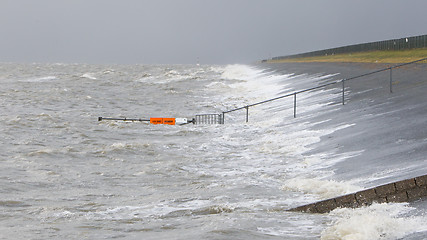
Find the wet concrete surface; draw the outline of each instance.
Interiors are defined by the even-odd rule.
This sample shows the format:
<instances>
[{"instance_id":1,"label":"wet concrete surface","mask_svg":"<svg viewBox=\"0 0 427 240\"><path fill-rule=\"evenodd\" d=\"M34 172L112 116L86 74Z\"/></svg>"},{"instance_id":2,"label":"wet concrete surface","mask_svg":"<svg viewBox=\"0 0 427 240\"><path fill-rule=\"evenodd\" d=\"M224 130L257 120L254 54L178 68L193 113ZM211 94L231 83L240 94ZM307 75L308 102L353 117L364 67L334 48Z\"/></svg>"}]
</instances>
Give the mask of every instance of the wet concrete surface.
<instances>
[{"instance_id":1,"label":"wet concrete surface","mask_svg":"<svg viewBox=\"0 0 427 240\"><path fill-rule=\"evenodd\" d=\"M325 200L291 209L288 211L298 211L312 213L327 213L337 208L350 207L352 208L370 205L375 202L379 203L408 202L422 200L427 197L427 175L420 176L387 184L353 193Z\"/></svg>"},{"instance_id":2,"label":"wet concrete surface","mask_svg":"<svg viewBox=\"0 0 427 240\"><path fill-rule=\"evenodd\" d=\"M320 142L310 147L314 149L305 153L307 156L326 152L338 155L353 152L358 153L329 167L334 173L334 180L343 181L352 181L365 188L373 187L392 182L423 175L427 172L427 64L418 63L392 70L392 93L390 93L390 71L382 72L345 82L345 105L342 105L340 94L341 84L332 85L327 87L337 89L337 99L332 99L333 111L327 109L309 118L309 122L320 122L312 128L319 129L345 124L351 124L351 126L334 132L323 137ZM296 84L296 91L306 88L356 76L392 66L394 64L338 63L283 63L279 64L263 64L263 66L284 74L337 74L332 77L315 82Z\"/></svg>"}]
</instances>

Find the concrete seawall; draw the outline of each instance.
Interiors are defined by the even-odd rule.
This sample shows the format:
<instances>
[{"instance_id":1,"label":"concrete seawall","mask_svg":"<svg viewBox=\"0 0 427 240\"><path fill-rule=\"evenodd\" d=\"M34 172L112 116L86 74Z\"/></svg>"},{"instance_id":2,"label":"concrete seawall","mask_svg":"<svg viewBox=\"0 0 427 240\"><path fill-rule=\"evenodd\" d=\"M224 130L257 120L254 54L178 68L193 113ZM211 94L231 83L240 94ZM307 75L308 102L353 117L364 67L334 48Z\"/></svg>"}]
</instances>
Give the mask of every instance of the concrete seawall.
<instances>
[{"instance_id":1,"label":"concrete seawall","mask_svg":"<svg viewBox=\"0 0 427 240\"><path fill-rule=\"evenodd\" d=\"M375 202L379 203L402 202L406 202L418 200L427 197L427 175L417 177L408 179L379 186L354 193L341 196L302 206L287 210L290 211L298 211L310 213L326 213L331 211L336 208L353 208L370 205Z\"/></svg>"}]
</instances>

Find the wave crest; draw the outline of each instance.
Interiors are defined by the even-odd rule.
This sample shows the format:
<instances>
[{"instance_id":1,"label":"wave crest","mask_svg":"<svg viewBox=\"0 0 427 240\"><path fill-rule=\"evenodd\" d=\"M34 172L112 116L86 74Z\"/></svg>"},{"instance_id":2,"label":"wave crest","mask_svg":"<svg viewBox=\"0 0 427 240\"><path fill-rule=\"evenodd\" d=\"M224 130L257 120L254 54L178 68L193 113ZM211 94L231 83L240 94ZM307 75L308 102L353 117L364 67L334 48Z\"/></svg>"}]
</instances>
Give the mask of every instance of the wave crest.
<instances>
[{"instance_id":1,"label":"wave crest","mask_svg":"<svg viewBox=\"0 0 427 240\"><path fill-rule=\"evenodd\" d=\"M340 239L357 240L390 239L400 239L413 232L426 231L427 221L425 216L405 217L404 215L413 210L407 203L400 203L388 204L385 203L381 204L374 204L370 206L356 209L350 209L346 208L333 210L330 215L335 218L331 226L325 229L321 234L321 240L336 240Z\"/></svg>"},{"instance_id":2,"label":"wave crest","mask_svg":"<svg viewBox=\"0 0 427 240\"><path fill-rule=\"evenodd\" d=\"M361 188L344 182L339 182L331 180L306 179L299 178L295 178L286 181L284 186L281 188L284 190L301 191L305 193L309 193L319 195L320 197L325 199L347 194L361 190Z\"/></svg>"}]
</instances>

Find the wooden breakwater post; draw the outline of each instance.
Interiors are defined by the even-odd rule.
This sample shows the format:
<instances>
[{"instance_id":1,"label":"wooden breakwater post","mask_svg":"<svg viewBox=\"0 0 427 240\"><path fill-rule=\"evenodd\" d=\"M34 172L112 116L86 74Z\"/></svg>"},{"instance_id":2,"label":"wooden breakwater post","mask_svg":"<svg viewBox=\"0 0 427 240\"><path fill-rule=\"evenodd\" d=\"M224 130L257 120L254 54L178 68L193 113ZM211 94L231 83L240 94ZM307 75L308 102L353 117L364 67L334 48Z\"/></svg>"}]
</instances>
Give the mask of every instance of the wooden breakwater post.
<instances>
[{"instance_id":1,"label":"wooden breakwater post","mask_svg":"<svg viewBox=\"0 0 427 240\"><path fill-rule=\"evenodd\" d=\"M313 203L290 209L287 211L297 211L311 213L326 213L331 211L336 208L354 208L363 206L367 206L375 202L377 203L408 202L418 200L427 197L427 175L421 176L391 183L349 194Z\"/></svg>"}]
</instances>

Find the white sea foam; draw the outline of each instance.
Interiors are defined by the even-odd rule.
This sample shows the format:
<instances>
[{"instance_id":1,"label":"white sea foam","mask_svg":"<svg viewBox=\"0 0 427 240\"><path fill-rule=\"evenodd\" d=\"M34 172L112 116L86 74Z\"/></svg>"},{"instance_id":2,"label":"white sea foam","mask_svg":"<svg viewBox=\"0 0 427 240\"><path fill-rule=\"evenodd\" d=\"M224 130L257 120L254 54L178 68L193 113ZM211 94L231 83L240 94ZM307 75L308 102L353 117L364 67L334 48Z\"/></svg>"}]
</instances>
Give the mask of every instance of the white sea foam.
<instances>
[{"instance_id":1,"label":"white sea foam","mask_svg":"<svg viewBox=\"0 0 427 240\"><path fill-rule=\"evenodd\" d=\"M53 149L46 148L38 150L28 153L28 156L34 156L47 154L51 154L55 152L55 150Z\"/></svg>"},{"instance_id":2,"label":"white sea foam","mask_svg":"<svg viewBox=\"0 0 427 240\"><path fill-rule=\"evenodd\" d=\"M116 237L165 239L185 231L195 233L194 239L216 238L211 233L222 233L218 238L244 238L253 233L260 238L270 238L274 235L284 239L305 238L316 239L325 227L324 235L339 238L348 225L352 226L350 231L356 232L359 226L365 228L363 218L345 225L341 224L357 214L350 212L346 218L340 215L284 213L289 207L358 190L357 184L366 180L366 175L356 181L334 182L334 164L361 152L339 153L335 146L318 154L311 154L313 147L325 135L354 126L351 122L334 125L330 121L319 118L314 123L311 119L326 111L330 114L337 106L325 106L340 93L329 89L307 92L298 96L297 119L292 116L293 98L289 98L250 108L248 125L244 123L244 110L232 116L226 115L226 125L155 126L144 123L126 123L118 121L96 121L96 116L141 116L174 112L181 112L185 105L189 113L216 112L242 106L297 90L295 86L308 85L328 76L304 74L296 76L264 69L260 66L233 65L225 66L114 66L114 71L104 71L105 67L80 65L52 69L49 65L38 69L27 65L23 75L12 69L6 71L5 76L15 76L2 91L3 111L9 113L2 117L3 141L1 173L4 178L4 199L15 199L18 195L28 206L5 208L5 220L11 223L3 230L5 235L23 233L16 238L28 239L38 232L38 238L67 238L76 229L85 228L86 238L111 238ZM41 93L39 84L22 84L21 78L36 81L50 81L54 84L43 84ZM371 178L386 178L389 174L385 172ZM87 81L79 76L89 79L99 77L104 81ZM412 219L398 215L395 219ZM44 231L47 224L54 230ZM61 95L52 100L52 93ZM419 220L416 213L407 213ZM418 228L408 230L414 232L423 230Z\"/></svg>"},{"instance_id":3,"label":"white sea foam","mask_svg":"<svg viewBox=\"0 0 427 240\"><path fill-rule=\"evenodd\" d=\"M357 186L352 185L346 182L342 182L331 180L310 179L302 178L295 178L286 180L282 188L283 190L300 191L306 193L318 195L320 199L325 199L339 196L354 192L361 190L361 188Z\"/></svg>"},{"instance_id":4,"label":"white sea foam","mask_svg":"<svg viewBox=\"0 0 427 240\"><path fill-rule=\"evenodd\" d=\"M56 76L46 76L44 77L40 77L32 78L21 80L19 81L22 82L48 82L54 80L58 79L57 78Z\"/></svg>"},{"instance_id":5,"label":"white sea foam","mask_svg":"<svg viewBox=\"0 0 427 240\"><path fill-rule=\"evenodd\" d=\"M141 143L123 142L116 142L118 143L114 143L109 146L104 147L103 152L119 151L124 150L139 150L148 149L152 148L152 144L148 143Z\"/></svg>"},{"instance_id":6,"label":"white sea foam","mask_svg":"<svg viewBox=\"0 0 427 240\"><path fill-rule=\"evenodd\" d=\"M120 220L143 219L159 219L179 217L187 215L200 215L219 214L225 212L233 212L235 207L222 204L214 204L211 200L195 199L182 200L172 200L164 201L159 203L142 206L118 206L105 209L101 209L97 211L85 213L83 217L93 220ZM77 215L74 213L70 213L68 211L54 214L60 216L70 216Z\"/></svg>"},{"instance_id":7,"label":"white sea foam","mask_svg":"<svg viewBox=\"0 0 427 240\"><path fill-rule=\"evenodd\" d=\"M86 73L82 75L81 78L85 78L93 80L94 80L98 79L92 75L94 74L90 73Z\"/></svg>"},{"instance_id":8,"label":"white sea foam","mask_svg":"<svg viewBox=\"0 0 427 240\"><path fill-rule=\"evenodd\" d=\"M282 81L291 75L283 75L275 74L271 72L264 72L264 70L249 66L245 65L227 65L224 69L221 75L222 79L234 80L238 80L238 82L228 84L230 88L235 90L230 93L246 97L247 103L250 103L250 101L255 101L264 100L268 98L275 97L287 84Z\"/></svg>"},{"instance_id":9,"label":"white sea foam","mask_svg":"<svg viewBox=\"0 0 427 240\"><path fill-rule=\"evenodd\" d=\"M261 71L247 65L244 65L237 64L233 65L227 65L222 71L221 77L226 79L235 80L245 80L252 79L256 78L257 75L261 73Z\"/></svg>"},{"instance_id":10,"label":"white sea foam","mask_svg":"<svg viewBox=\"0 0 427 240\"><path fill-rule=\"evenodd\" d=\"M337 240L341 239L346 240L365 240L388 239L398 239L403 238L410 233L426 231L427 229L427 220L426 216L415 216L409 217L405 215L414 210L405 203L386 204L374 204L370 206L356 209L348 209L346 208L333 210L330 214L334 219L330 226L325 229L321 235L321 240Z\"/></svg>"},{"instance_id":11,"label":"white sea foam","mask_svg":"<svg viewBox=\"0 0 427 240\"><path fill-rule=\"evenodd\" d=\"M288 79L292 78L292 74L278 74L274 72L252 66L235 64L237 65L229 65L223 68L221 72L221 79L210 84L208 90L213 91L220 98L215 106L216 107L223 110L228 110L241 107L268 99L276 97L288 88L287 78ZM252 116L259 118L266 114L264 110L266 107L271 108L274 104L269 104L250 108L250 118L253 119ZM230 124L241 118L243 111L239 111L227 114L226 118Z\"/></svg>"}]
</instances>

